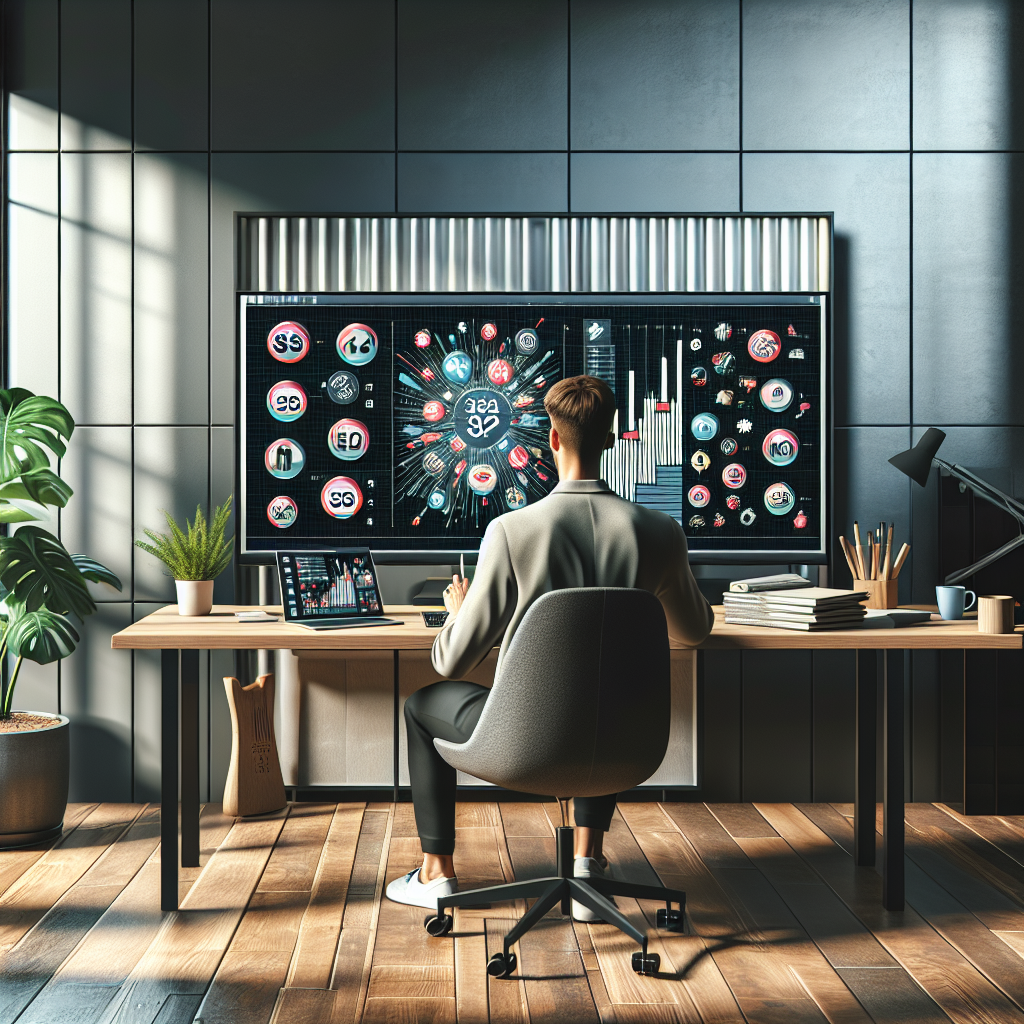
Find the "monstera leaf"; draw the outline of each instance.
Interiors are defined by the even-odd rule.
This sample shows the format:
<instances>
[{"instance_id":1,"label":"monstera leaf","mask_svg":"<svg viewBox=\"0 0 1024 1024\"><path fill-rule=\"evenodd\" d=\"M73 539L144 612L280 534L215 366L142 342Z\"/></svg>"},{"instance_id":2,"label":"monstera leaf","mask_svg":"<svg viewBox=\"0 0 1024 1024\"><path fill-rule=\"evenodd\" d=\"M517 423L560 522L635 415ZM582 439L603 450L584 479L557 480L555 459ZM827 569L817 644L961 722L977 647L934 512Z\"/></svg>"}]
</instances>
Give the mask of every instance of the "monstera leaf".
<instances>
[{"instance_id":1,"label":"monstera leaf","mask_svg":"<svg viewBox=\"0 0 1024 1024\"><path fill-rule=\"evenodd\" d=\"M72 622L66 616L44 609L27 611L24 605L9 598L7 602L8 616L6 639L8 649L16 656L41 664L47 664L66 657L75 650L80 637Z\"/></svg>"},{"instance_id":2,"label":"monstera leaf","mask_svg":"<svg viewBox=\"0 0 1024 1024\"><path fill-rule=\"evenodd\" d=\"M122 584L119 578L108 568L101 563L83 554L72 554L71 558L81 574L87 580L98 583L106 583L114 587L120 592L122 588Z\"/></svg>"},{"instance_id":3,"label":"monstera leaf","mask_svg":"<svg viewBox=\"0 0 1024 1024\"><path fill-rule=\"evenodd\" d=\"M27 500L34 501L42 505L52 505L62 508L66 506L68 501L74 492L50 467L39 467L32 469L26 468L17 479L0 483L0 500Z\"/></svg>"},{"instance_id":4,"label":"monstera leaf","mask_svg":"<svg viewBox=\"0 0 1024 1024\"><path fill-rule=\"evenodd\" d=\"M50 469L50 458L45 448L59 458L65 454L64 440L69 439L74 431L74 421L67 409L59 402L51 398L35 395L23 388L0 390L0 480L11 481L27 472L41 468Z\"/></svg>"},{"instance_id":5,"label":"monstera leaf","mask_svg":"<svg viewBox=\"0 0 1024 1024\"><path fill-rule=\"evenodd\" d=\"M81 618L95 611L95 605L87 590L82 574L72 557L56 537L39 527L23 526L14 536L0 539L0 581L11 593L15 601L23 604L29 613L44 607L57 614L73 613Z\"/></svg>"}]
</instances>

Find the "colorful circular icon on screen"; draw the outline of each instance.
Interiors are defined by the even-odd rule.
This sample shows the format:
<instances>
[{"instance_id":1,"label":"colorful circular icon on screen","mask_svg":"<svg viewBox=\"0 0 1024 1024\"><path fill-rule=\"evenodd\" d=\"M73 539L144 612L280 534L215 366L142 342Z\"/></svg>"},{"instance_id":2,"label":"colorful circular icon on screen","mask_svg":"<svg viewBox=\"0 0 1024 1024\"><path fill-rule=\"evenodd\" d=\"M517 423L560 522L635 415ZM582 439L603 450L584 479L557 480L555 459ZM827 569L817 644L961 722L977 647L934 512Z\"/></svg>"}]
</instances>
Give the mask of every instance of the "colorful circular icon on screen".
<instances>
[{"instance_id":1,"label":"colorful circular icon on screen","mask_svg":"<svg viewBox=\"0 0 1024 1024\"><path fill-rule=\"evenodd\" d=\"M702 349L702 343L701 339L694 337L689 344L691 351L696 352Z\"/></svg>"},{"instance_id":2,"label":"colorful circular icon on screen","mask_svg":"<svg viewBox=\"0 0 1024 1024\"><path fill-rule=\"evenodd\" d=\"M524 355L531 355L536 352L539 346L539 340L535 331L527 328L519 331L515 337L515 345L518 352Z\"/></svg>"},{"instance_id":3,"label":"colorful circular icon on screen","mask_svg":"<svg viewBox=\"0 0 1024 1024\"><path fill-rule=\"evenodd\" d=\"M505 497L507 506L511 509L514 510L521 508L527 504L527 498L524 492L519 488L511 486L506 489Z\"/></svg>"},{"instance_id":4,"label":"colorful circular icon on screen","mask_svg":"<svg viewBox=\"0 0 1024 1024\"><path fill-rule=\"evenodd\" d=\"M741 512L740 517L740 521L743 525L748 527L753 524L757 517L756 513L754 512L752 508L748 507Z\"/></svg>"},{"instance_id":5,"label":"colorful circular icon on screen","mask_svg":"<svg viewBox=\"0 0 1024 1024\"><path fill-rule=\"evenodd\" d=\"M692 487L688 493L688 499L691 505L698 508L703 508L711 501L711 495L709 489L703 485L699 484Z\"/></svg>"},{"instance_id":6,"label":"colorful circular icon on screen","mask_svg":"<svg viewBox=\"0 0 1024 1024\"><path fill-rule=\"evenodd\" d=\"M693 385L697 387L702 387L706 385L707 378L707 374L704 367L696 367L691 370L691 380Z\"/></svg>"},{"instance_id":7,"label":"colorful circular icon on screen","mask_svg":"<svg viewBox=\"0 0 1024 1024\"><path fill-rule=\"evenodd\" d=\"M504 385L510 381L514 372L510 363L503 359L495 359L488 364L487 371L487 376L491 383L497 386Z\"/></svg>"},{"instance_id":8,"label":"colorful circular icon on screen","mask_svg":"<svg viewBox=\"0 0 1024 1024\"><path fill-rule=\"evenodd\" d=\"M445 462L436 452L430 451L423 456L422 463L423 469L428 473L435 476L444 472L445 468Z\"/></svg>"},{"instance_id":9,"label":"colorful circular icon on screen","mask_svg":"<svg viewBox=\"0 0 1024 1024\"><path fill-rule=\"evenodd\" d=\"M698 529L704 527L706 524L704 517L700 515L693 515L689 521L689 526L694 529Z\"/></svg>"},{"instance_id":10,"label":"colorful circular icon on screen","mask_svg":"<svg viewBox=\"0 0 1024 1024\"><path fill-rule=\"evenodd\" d=\"M363 498L361 490L355 480L344 476L337 476L328 481L324 486L321 493L321 503L325 511L334 518L343 519L350 518L358 512L362 506Z\"/></svg>"},{"instance_id":11,"label":"colorful circular icon on screen","mask_svg":"<svg viewBox=\"0 0 1024 1024\"><path fill-rule=\"evenodd\" d=\"M469 381L473 372L473 365L472 358L466 353L462 351L455 351L446 356L442 363L442 372L449 381L456 384L463 384Z\"/></svg>"},{"instance_id":12,"label":"colorful circular icon on screen","mask_svg":"<svg viewBox=\"0 0 1024 1024\"><path fill-rule=\"evenodd\" d=\"M268 519L272 525L280 529L285 529L293 525L297 518L298 508L294 500L288 496L277 496L270 501L266 510Z\"/></svg>"},{"instance_id":13,"label":"colorful circular icon on screen","mask_svg":"<svg viewBox=\"0 0 1024 1024\"><path fill-rule=\"evenodd\" d=\"M780 378L773 378L764 383L760 390L760 398L762 403L769 411L776 412L785 411L793 401L793 388L789 382Z\"/></svg>"},{"instance_id":14,"label":"colorful circular icon on screen","mask_svg":"<svg viewBox=\"0 0 1024 1024\"><path fill-rule=\"evenodd\" d=\"M700 413L693 417L691 421L691 431L694 437L699 440L710 440L717 434L719 427L719 420L714 414L708 413Z\"/></svg>"},{"instance_id":15,"label":"colorful circular icon on screen","mask_svg":"<svg viewBox=\"0 0 1024 1024\"><path fill-rule=\"evenodd\" d=\"M801 509L793 521L794 529L803 529L807 527L808 523L808 518L802 509Z\"/></svg>"},{"instance_id":16,"label":"colorful circular icon on screen","mask_svg":"<svg viewBox=\"0 0 1024 1024\"><path fill-rule=\"evenodd\" d=\"M441 420L445 417L446 413L445 406L439 401L433 400L426 403L423 407L423 418L429 422L437 422Z\"/></svg>"},{"instance_id":17,"label":"colorful circular icon on screen","mask_svg":"<svg viewBox=\"0 0 1024 1024\"><path fill-rule=\"evenodd\" d=\"M432 339L430 331L426 329L420 329L414 336L414 343L416 347L423 349L429 347Z\"/></svg>"},{"instance_id":18,"label":"colorful circular icon on screen","mask_svg":"<svg viewBox=\"0 0 1024 1024\"><path fill-rule=\"evenodd\" d=\"M360 383L355 374L344 370L340 370L333 373L326 382L325 389L330 399L337 404L346 405L351 404L359 397L360 389Z\"/></svg>"},{"instance_id":19,"label":"colorful circular icon on screen","mask_svg":"<svg viewBox=\"0 0 1024 1024\"><path fill-rule=\"evenodd\" d=\"M516 469L522 469L526 467L529 461L529 454L524 447L520 445L516 445L508 454L508 462Z\"/></svg>"},{"instance_id":20,"label":"colorful circular icon on screen","mask_svg":"<svg viewBox=\"0 0 1024 1024\"><path fill-rule=\"evenodd\" d=\"M730 437L726 437L721 441L720 448L721 452L728 457L737 451L738 445L735 439Z\"/></svg>"},{"instance_id":21,"label":"colorful circular icon on screen","mask_svg":"<svg viewBox=\"0 0 1024 1024\"><path fill-rule=\"evenodd\" d=\"M494 468L488 464L477 464L470 469L467 477L470 488L478 495L486 495L492 492L496 486L498 477Z\"/></svg>"},{"instance_id":22,"label":"colorful circular icon on screen","mask_svg":"<svg viewBox=\"0 0 1024 1024\"><path fill-rule=\"evenodd\" d=\"M760 363L767 363L772 361L779 355L782 345L779 335L770 330L760 330L753 333L748 342L748 351L752 359Z\"/></svg>"},{"instance_id":23,"label":"colorful circular icon on screen","mask_svg":"<svg viewBox=\"0 0 1024 1024\"><path fill-rule=\"evenodd\" d=\"M799 450L799 442L795 434L788 430L779 428L769 432L764 439L762 446L762 452L767 461L776 466L782 467L790 465L797 457Z\"/></svg>"},{"instance_id":24,"label":"colorful circular icon on screen","mask_svg":"<svg viewBox=\"0 0 1024 1024\"><path fill-rule=\"evenodd\" d=\"M344 328L337 337L336 346L338 354L343 360L351 365L360 366L370 363L377 356L378 346L378 339L376 333L369 326L359 323L352 323Z\"/></svg>"},{"instance_id":25,"label":"colorful circular icon on screen","mask_svg":"<svg viewBox=\"0 0 1024 1024\"><path fill-rule=\"evenodd\" d=\"M272 442L265 451L265 467L270 474L279 479L290 479L296 476L304 466L305 454L302 446L292 439L288 438L282 438Z\"/></svg>"},{"instance_id":26,"label":"colorful circular icon on screen","mask_svg":"<svg viewBox=\"0 0 1024 1024\"><path fill-rule=\"evenodd\" d=\"M722 474L722 479L725 486L730 489L735 490L742 488L746 482L747 474L744 466L738 463L731 463L724 468Z\"/></svg>"},{"instance_id":27,"label":"colorful circular icon on screen","mask_svg":"<svg viewBox=\"0 0 1024 1024\"><path fill-rule=\"evenodd\" d=\"M492 322L488 322L483 324L480 330L480 335L483 340L488 341L493 340L497 335L497 326Z\"/></svg>"},{"instance_id":28,"label":"colorful circular icon on screen","mask_svg":"<svg viewBox=\"0 0 1024 1024\"><path fill-rule=\"evenodd\" d=\"M346 418L338 421L330 428L328 435L328 444L333 456L346 461L353 461L362 457L366 452L369 442L369 431L365 424L355 419Z\"/></svg>"},{"instance_id":29,"label":"colorful circular icon on screen","mask_svg":"<svg viewBox=\"0 0 1024 1024\"><path fill-rule=\"evenodd\" d=\"M440 510L445 506L447 499L447 495L444 490L436 489L429 494L427 501L428 506L434 510Z\"/></svg>"},{"instance_id":30,"label":"colorful circular icon on screen","mask_svg":"<svg viewBox=\"0 0 1024 1024\"><path fill-rule=\"evenodd\" d=\"M795 494L788 484L781 482L770 484L764 493L764 505L772 515L780 516L788 513L795 507Z\"/></svg>"},{"instance_id":31,"label":"colorful circular icon on screen","mask_svg":"<svg viewBox=\"0 0 1024 1024\"><path fill-rule=\"evenodd\" d=\"M305 391L299 383L292 381L280 381L272 386L268 392L266 402L268 410L273 417L282 422L291 422L298 419L305 413L307 406L307 397Z\"/></svg>"},{"instance_id":32,"label":"colorful circular icon on screen","mask_svg":"<svg viewBox=\"0 0 1024 1024\"><path fill-rule=\"evenodd\" d=\"M299 361L308 353L310 344L309 334L303 326L291 321L285 321L275 326L268 335L267 346L271 356L281 362L292 363Z\"/></svg>"},{"instance_id":33,"label":"colorful circular icon on screen","mask_svg":"<svg viewBox=\"0 0 1024 1024\"><path fill-rule=\"evenodd\" d=\"M711 461L709 456L702 450L697 450L691 457L691 466L699 473L705 471L710 465Z\"/></svg>"},{"instance_id":34,"label":"colorful circular icon on screen","mask_svg":"<svg viewBox=\"0 0 1024 1024\"><path fill-rule=\"evenodd\" d=\"M728 496L726 500L727 507L731 510L734 511L739 509L741 504L740 499L737 495L733 494Z\"/></svg>"}]
</instances>

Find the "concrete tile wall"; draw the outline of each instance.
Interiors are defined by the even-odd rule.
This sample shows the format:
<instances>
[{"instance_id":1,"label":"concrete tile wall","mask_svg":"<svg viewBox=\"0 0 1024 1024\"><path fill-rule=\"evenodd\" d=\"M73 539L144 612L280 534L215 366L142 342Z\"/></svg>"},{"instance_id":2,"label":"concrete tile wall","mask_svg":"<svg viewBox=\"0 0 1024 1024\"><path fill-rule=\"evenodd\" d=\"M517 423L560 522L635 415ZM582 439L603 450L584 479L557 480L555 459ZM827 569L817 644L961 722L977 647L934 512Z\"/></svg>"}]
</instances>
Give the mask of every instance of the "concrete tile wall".
<instances>
[{"instance_id":1,"label":"concrete tile wall","mask_svg":"<svg viewBox=\"0 0 1024 1024\"><path fill-rule=\"evenodd\" d=\"M167 507L179 516L227 495L234 484L235 213L836 211L835 440L836 522L895 520L915 546L900 598L926 599L935 583L935 489L914 489L885 462L933 423L949 431L944 456L1024 481L1016 293L1024 273L1021 215L1024 92L1016 54L1024 33L1023 6L1013 0L599 0L288 0L9 0L4 4L7 222L6 374L8 382L62 397L81 423L63 469L77 493L59 525L69 543L109 562L126 580L122 595L96 588L102 604L80 652L61 666L25 671L18 703L71 712L76 724L75 798L142 799L155 793L158 728L157 662L105 650L109 632L172 597L170 582L131 541ZM852 661L839 655L707 657L705 796L717 799L849 799L852 785ZM941 720L934 658L915 660L911 786L916 800L938 797ZM222 791L229 733L220 676L232 670L230 654L203 659L203 786L212 798ZM219 601L233 595L227 575L216 586Z\"/></svg>"}]
</instances>

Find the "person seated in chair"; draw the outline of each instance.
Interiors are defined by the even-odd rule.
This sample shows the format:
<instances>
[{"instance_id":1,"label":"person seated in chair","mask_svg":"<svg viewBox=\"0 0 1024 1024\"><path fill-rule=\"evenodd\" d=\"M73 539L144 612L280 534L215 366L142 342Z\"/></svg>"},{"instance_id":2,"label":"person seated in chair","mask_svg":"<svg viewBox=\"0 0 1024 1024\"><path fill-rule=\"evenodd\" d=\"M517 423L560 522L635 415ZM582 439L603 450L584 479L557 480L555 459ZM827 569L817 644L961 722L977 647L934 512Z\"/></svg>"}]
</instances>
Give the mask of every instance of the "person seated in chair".
<instances>
[{"instance_id":1,"label":"person seated in chair","mask_svg":"<svg viewBox=\"0 0 1024 1024\"><path fill-rule=\"evenodd\" d=\"M674 518L618 497L600 477L601 452L614 444L615 397L604 381L586 375L564 379L552 386L544 402L551 424L549 440L560 482L543 500L495 518L484 533L473 585L455 575L443 598L450 615L431 648L433 668L445 679L414 692L405 703L410 777L415 816L423 854L422 865L389 885L385 894L393 901L434 909L438 898L458 891L454 867L456 771L441 758L432 741L436 737L461 744L471 736L488 696L489 688L459 679L480 664L500 641L499 664L526 612L537 599L550 591L583 587L643 588L658 597L664 608L670 641L693 647L705 639L714 622L713 610L699 591L689 566L685 533ZM611 823L616 796L575 799L575 876L584 878L604 875L603 838ZM578 920L596 920L592 912L573 901L573 916Z\"/></svg>"}]
</instances>

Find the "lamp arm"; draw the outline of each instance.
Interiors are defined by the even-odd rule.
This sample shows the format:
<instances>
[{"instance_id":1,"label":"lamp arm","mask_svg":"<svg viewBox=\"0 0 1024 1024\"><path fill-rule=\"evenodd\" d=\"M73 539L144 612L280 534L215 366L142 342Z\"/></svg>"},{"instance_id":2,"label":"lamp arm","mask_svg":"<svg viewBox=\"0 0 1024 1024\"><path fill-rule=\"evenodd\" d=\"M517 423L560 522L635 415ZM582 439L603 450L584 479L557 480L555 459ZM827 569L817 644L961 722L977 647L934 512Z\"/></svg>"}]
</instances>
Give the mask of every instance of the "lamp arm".
<instances>
[{"instance_id":1,"label":"lamp arm","mask_svg":"<svg viewBox=\"0 0 1024 1024\"><path fill-rule=\"evenodd\" d=\"M954 585L968 578L978 571L985 568L1013 550L1024 545L1024 532L995 550L991 552L975 563L965 568L947 575L945 582L946 586Z\"/></svg>"},{"instance_id":2,"label":"lamp arm","mask_svg":"<svg viewBox=\"0 0 1024 1024\"><path fill-rule=\"evenodd\" d=\"M1020 523L1024 526L1024 505L1004 492L993 486L959 465L949 463L936 458L932 462L945 470L956 479L967 485L980 497L1001 508L1016 519Z\"/></svg>"}]
</instances>

